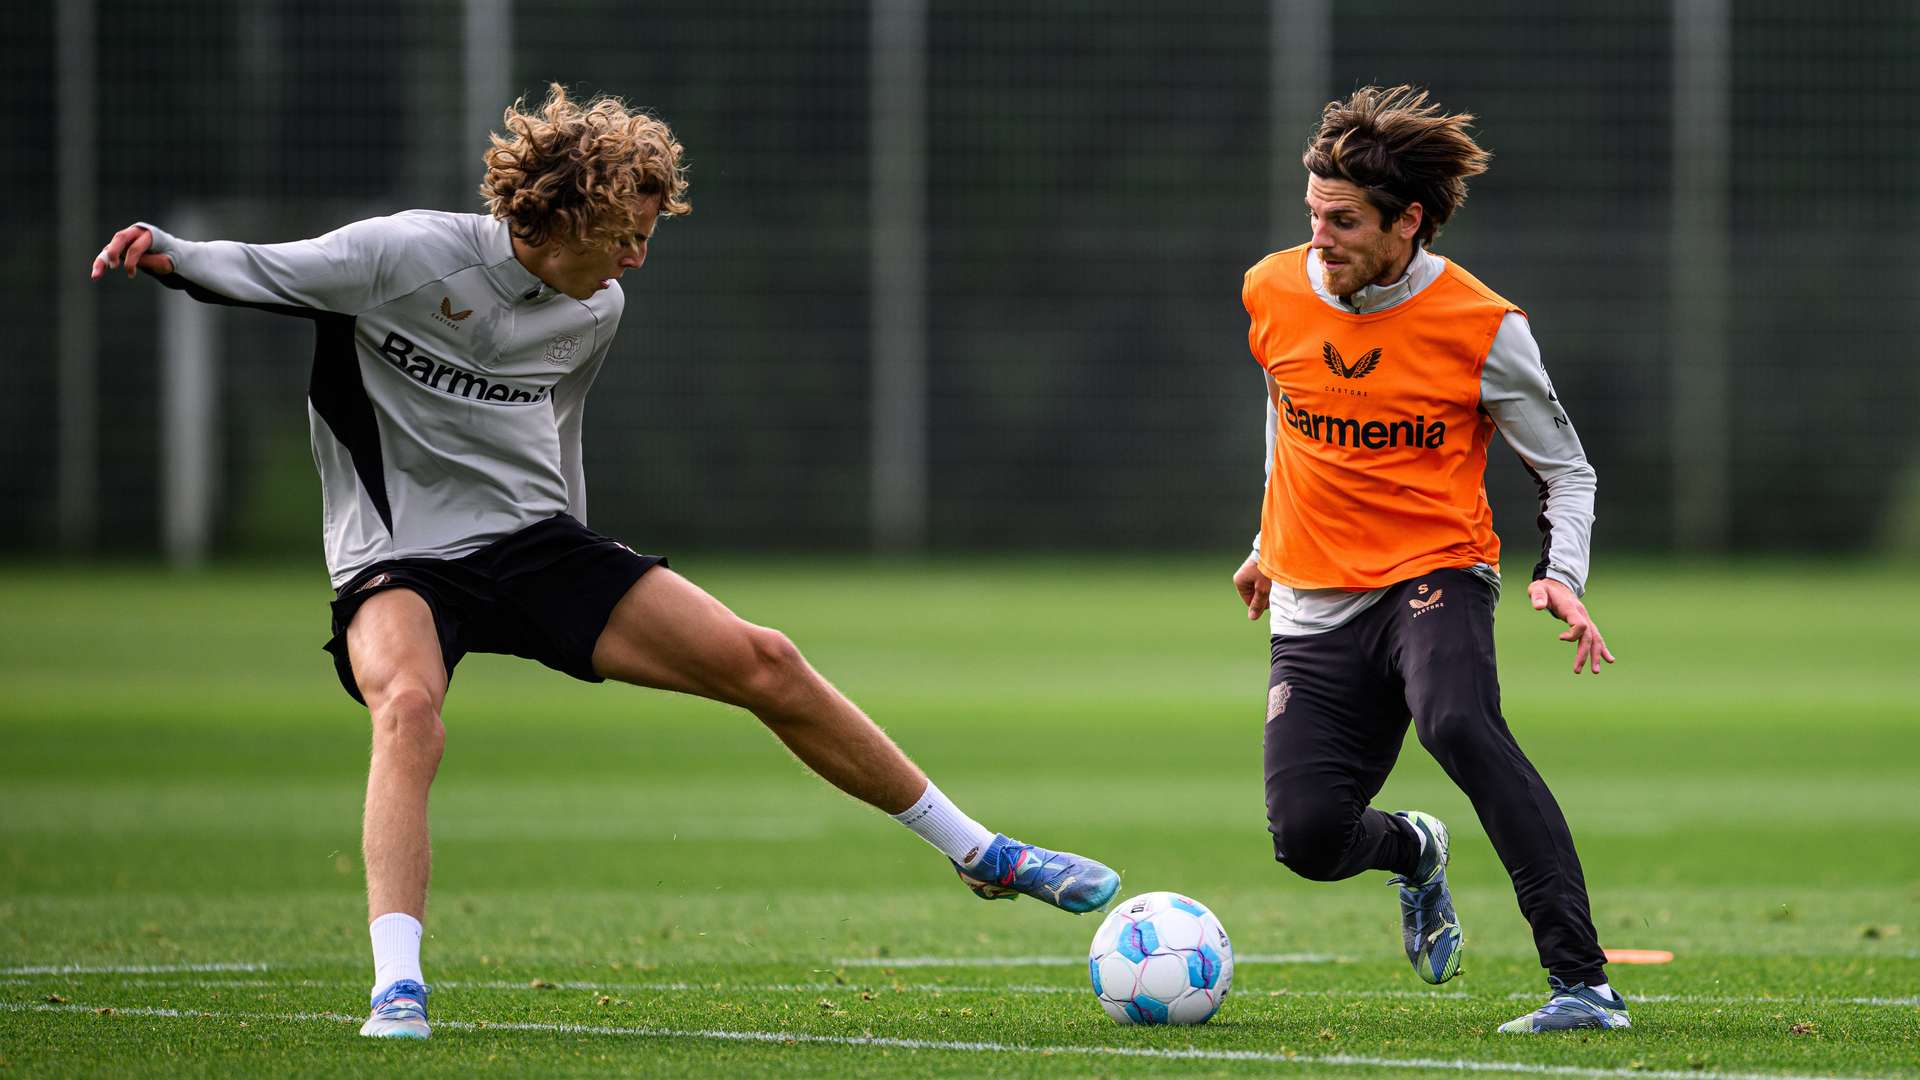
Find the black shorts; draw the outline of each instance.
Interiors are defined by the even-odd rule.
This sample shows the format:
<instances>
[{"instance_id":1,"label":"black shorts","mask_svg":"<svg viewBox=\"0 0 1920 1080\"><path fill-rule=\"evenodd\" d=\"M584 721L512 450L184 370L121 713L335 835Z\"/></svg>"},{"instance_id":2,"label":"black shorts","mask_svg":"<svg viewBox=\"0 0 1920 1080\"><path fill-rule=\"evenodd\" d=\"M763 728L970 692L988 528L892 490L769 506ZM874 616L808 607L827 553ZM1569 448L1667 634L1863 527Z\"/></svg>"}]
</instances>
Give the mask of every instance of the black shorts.
<instances>
[{"instance_id":1,"label":"black shorts","mask_svg":"<svg viewBox=\"0 0 1920 1080\"><path fill-rule=\"evenodd\" d=\"M341 684L356 701L365 704L351 667L346 632L360 606L370 597L387 589L406 588L421 596L433 614L448 678L467 652L498 653L531 659L586 682L605 681L593 671L592 652L616 604L644 573L667 562L664 556L640 555L622 543L595 533L564 512L505 537L458 559L405 558L378 562L353 575L332 600L332 637L323 648L332 654Z\"/></svg>"}]
</instances>

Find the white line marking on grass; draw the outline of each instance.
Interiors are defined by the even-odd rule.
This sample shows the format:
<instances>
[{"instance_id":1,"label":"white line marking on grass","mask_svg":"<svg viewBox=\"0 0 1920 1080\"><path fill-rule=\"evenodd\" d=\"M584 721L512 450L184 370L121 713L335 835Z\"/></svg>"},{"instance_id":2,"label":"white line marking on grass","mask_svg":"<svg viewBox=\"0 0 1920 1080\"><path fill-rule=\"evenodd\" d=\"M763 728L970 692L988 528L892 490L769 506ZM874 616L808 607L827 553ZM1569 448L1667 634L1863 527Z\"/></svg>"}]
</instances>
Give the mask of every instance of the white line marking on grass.
<instances>
[{"instance_id":1,"label":"white line marking on grass","mask_svg":"<svg viewBox=\"0 0 1920 1080\"><path fill-rule=\"evenodd\" d=\"M1640 1003L1674 1003L1694 1005L1860 1006L1920 1007L1920 997L1823 997L1816 995L1802 995L1771 997L1759 996L1668 994L1634 994L1629 996L1629 1005ZM1464 990L1443 991L1338 989L1302 989L1249 987L1245 992L1249 996L1259 995L1333 997L1459 1000L1486 1000L1491 996ZM1535 992L1514 992L1501 996L1501 1000L1534 1001L1545 995Z\"/></svg>"},{"instance_id":2,"label":"white line marking on grass","mask_svg":"<svg viewBox=\"0 0 1920 1080\"><path fill-rule=\"evenodd\" d=\"M675 981L623 982L522 980L434 980L430 984L436 990L547 992L551 991L634 992L778 993L783 992L818 993L878 990L905 993L974 993L1075 994L1088 992L1088 987L1029 984L977 984L955 985L937 983L867 984L837 982L777 983L724 983ZM166 987L218 990L230 989L341 988L351 985L351 980L293 979L211 979L131 978L116 981L116 986ZM0 977L0 986L47 985L44 978Z\"/></svg>"},{"instance_id":3,"label":"white line marking on grass","mask_svg":"<svg viewBox=\"0 0 1920 1080\"><path fill-rule=\"evenodd\" d=\"M1246 1062L1286 1065L1351 1067L1606 1078L1657 1078L1661 1080L1837 1080L1785 1073L1734 1073L1699 1070L1660 1070L1612 1069L1456 1059L1375 1057L1358 1055L1315 1055L1260 1051L1026 1044L980 1041L954 1041L868 1036L841 1036L775 1031L702 1030L528 1022L485 1023L441 1020L433 1023L442 1030L522 1032L792 1045L797 1044L976 1053L1137 1058L1141 1059ZM291 1022L322 1021L337 1024L359 1024L359 1018L330 1013L232 1013L137 1007L123 1008L73 1004L0 1003L0 1010L57 1013L95 1013L110 1010L114 1016Z\"/></svg>"},{"instance_id":4,"label":"white line marking on grass","mask_svg":"<svg viewBox=\"0 0 1920 1080\"><path fill-rule=\"evenodd\" d=\"M855 992L863 990L893 990L910 993L976 993L1071 994L1090 993L1090 987L1041 984L1003 984L883 983L830 982L739 984L686 982L614 982L562 981L536 987L530 982L494 980L434 982L435 988L501 991L532 990L747 993L758 992ZM1920 997L1868 997L1824 998L1816 996L1772 997L1703 995L1633 995L1631 1002L1723 1005L1833 1006L1838 1005L1908 1007L1920 1006ZM1495 996L1464 991L1298 989L1245 986L1238 993L1247 998L1264 996L1479 1001L1495 1000ZM1497 1000L1531 1001L1543 996L1537 993L1510 993Z\"/></svg>"},{"instance_id":5,"label":"white line marking on grass","mask_svg":"<svg viewBox=\"0 0 1920 1080\"><path fill-rule=\"evenodd\" d=\"M1702 1004L1775 1005L1831 1005L1888 1006L1909 1007L1920 1006L1920 996L1898 997L1862 997L1826 998L1810 995L1798 995L1786 997L1700 995L1634 995L1629 1002ZM1537 994L1514 994L1509 997L1516 1000L1529 1000L1541 996Z\"/></svg>"},{"instance_id":6,"label":"white line marking on grass","mask_svg":"<svg viewBox=\"0 0 1920 1080\"><path fill-rule=\"evenodd\" d=\"M837 967L886 967L905 968L928 967L1085 966L1089 960L1085 956L1034 955L1028 956L949 957L945 956L871 957L842 958L832 961ZM1251 954L1235 957L1235 966L1274 964L1345 964L1353 961L1349 958L1332 954L1314 953L1282 953L1278 954Z\"/></svg>"},{"instance_id":7,"label":"white line marking on grass","mask_svg":"<svg viewBox=\"0 0 1920 1080\"><path fill-rule=\"evenodd\" d=\"M1067 994L1089 993L1091 988L1032 984L989 985L985 984L952 985L935 983L872 984L829 982L738 984L683 982L560 982L534 987L529 982L489 981L446 981L433 983L435 989L508 991L515 990L573 990L595 992L661 992L760 993L797 992L807 993L856 992L874 990L904 993L978 993Z\"/></svg>"},{"instance_id":8,"label":"white line marking on grass","mask_svg":"<svg viewBox=\"0 0 1920 1080\"><path fill-rule=\"evenodd\" d=\"M176 1018L189 1017L228 1018L226 1014L156 1007L134 1006L123 1007L80 1005L76 1004L16 1003L0 1002L0 1011L17 1012L78 1013L103 1013L139 1017ZM299 1019L304 1017L290 1016L281 1019Z\"/></svg>"},{"instance_id":9,"label":"white line marking on grass","mask_svg":"<svg viewBox=\"0 0 1920 1080\"><path fill-rule=\"evenodd\" d=\"M771 993L788 992L821 993L875 991L936 994L949 993L1077 994L1091 993L1088 985L947 983L835 982L778 983L652 982L617 982L563 981L540 986L505 980L469 981L434 981L435 989L504 991L525 990L569 990L595 992L650 992ZM1243 987L1237 994L1247 999L1276 993L1280 996L1421 998L1467 1000L1474 995L1456 991L1376 990L1296 990Z\"/></svg>"},{"instance_id":10,"label":"white line marking on grass","mask_svg":"<svg viewBox=\"0 0 1920 1080\"><path fill-rule=\"evenodd\" d=\"M0 968L0 975L99 974L155 974L201 972L263 972L268 970L268 965L257 963L197 963L199 964L97 966L71 965L27 966Z\"/></svg>"},{"instance_id":11,"label":"white line marking on grass","mask_svg":"<svg viewBox=\"0 0 1920 1080\"><path fill-rule=\"evenodd\" d=\"M353 981L344 979L206 979L135 977L114 980L115 987L172 987L198 989L262 989L343 987L353 985ZM19 986L52 985L46 977L0 977L0 986Z\"/></svg>"},{"instance_id":12,"label":"white line marking on grass","mask_svg":"<svg viewBox=\"0 0 1920 1080\"><path fill-rule=\"evenodd\" d=\"M497 980L435 980L432 985L441 990L520 991L772 993L790 992L823 993L869 990L935 994L946 993L1079 994L1089 991L1084 985L1031 984L834 982L746 983L671 981L528 981ZM1760 996L1674 994L1634 994L1630 1002L1785 1007L1920 1007L1920 996L1823 997L1818 995ZM1240 996L1473 1001L1495 1000L1528 1001L1540 998L1539 993L1477 994L1468 990L1347 989L1267 987L1242 984ZM185 979L137 977L119 980L119 985L170 986L215 989L326 988L350 985L351 979ZM44 983L44 978L3 977L0 986L24 986Z\"/></svg>"}]
</instances>

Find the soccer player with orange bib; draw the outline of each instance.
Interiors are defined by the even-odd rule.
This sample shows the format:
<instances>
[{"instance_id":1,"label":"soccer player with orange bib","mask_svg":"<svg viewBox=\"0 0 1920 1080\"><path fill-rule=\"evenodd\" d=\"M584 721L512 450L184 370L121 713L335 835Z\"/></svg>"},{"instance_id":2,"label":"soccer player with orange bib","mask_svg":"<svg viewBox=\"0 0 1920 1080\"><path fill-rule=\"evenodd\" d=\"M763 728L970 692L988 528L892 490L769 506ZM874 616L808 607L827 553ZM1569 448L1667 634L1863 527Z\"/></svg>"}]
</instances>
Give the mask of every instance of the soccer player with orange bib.
<instances>
[{"instance_id":1,"label":"soccer player with orange bib","mask_svg":"<svg viewBox=\"0 0 1920 1080\"><path fill-rule=\"evenodd\" d=\"M1500 551L1484 486L1487 446L1498 429L1540 484L1543 545L1527 591L1532 606L1567 622L1576 674L1615 660L1582 602L1593 513L1594 473L1549 381L1524 312L1427 246L1466 197L1466 179L1485 171L1489 156L1467 132L1472 115L1445 113L1414 87L1368 88L1328 105L1304 156L1310 242L1263 258L1244 277L1250 350L1264 370L1268 401L1266 484L1259 535L1233 581L1251 619L1270 612L1271 660L1264 744L1269 825L1278 861L1311 880L1340 880L1370 869L1390 871L1400 888L1404 947L1419 976L1436 985L1458 974L1464 940L1446 881L1448 830L1429 813L1373 809L1411 721L1422 744L1468 796L1510 876L1549 978L1549 1002L1499 1028L1510 1033L1628 1027L1627 1002L1608 985L1580 864L1563 813L1501 716L1492 627L1500 585Z\"/></svg>"}]
</instances>

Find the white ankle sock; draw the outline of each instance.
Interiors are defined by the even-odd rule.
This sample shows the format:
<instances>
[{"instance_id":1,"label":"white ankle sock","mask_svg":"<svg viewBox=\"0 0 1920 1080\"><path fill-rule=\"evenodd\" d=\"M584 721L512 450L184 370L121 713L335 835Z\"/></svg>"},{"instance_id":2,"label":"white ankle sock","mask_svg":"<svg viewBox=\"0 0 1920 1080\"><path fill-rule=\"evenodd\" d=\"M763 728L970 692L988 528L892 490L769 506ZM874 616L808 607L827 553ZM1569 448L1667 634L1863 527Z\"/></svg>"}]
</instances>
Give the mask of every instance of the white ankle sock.
<instances>
[{"instance_id":1,"label":"white ankle sock","mask_svg":"<svg viewBox=\"0 0 1920 1080\"><path fill-rule=\"evenodd\" d=\"M423 928L421 923L408 914L396 912L382 915L372 921L369 928L375 963L374 989L376 993L400 979L424 982L419 956Z\"/></svg>"},{"instance_id":2,"label":"white ankle sock","mask_svg":"<svg viewBox=\"0 0 1920 1080\"><path fill-rule=\"evenodd\" d=\"M1608 983L1602 981L1602 983L1589 987L1601 996L1610 1000L1618 1000L1614 995Z\"/></svg>"},{"instance_id":3,"label":"white ankle sock","mask_svg":"<svg viewBox=\"0 0 1920 1080\"><path fill-rule=\"evenodd\" d=\"M930 780L924 792L907 810L890 816L964 867L976 863L996 835L957 808Z\"/></svg>"}]
</instances>

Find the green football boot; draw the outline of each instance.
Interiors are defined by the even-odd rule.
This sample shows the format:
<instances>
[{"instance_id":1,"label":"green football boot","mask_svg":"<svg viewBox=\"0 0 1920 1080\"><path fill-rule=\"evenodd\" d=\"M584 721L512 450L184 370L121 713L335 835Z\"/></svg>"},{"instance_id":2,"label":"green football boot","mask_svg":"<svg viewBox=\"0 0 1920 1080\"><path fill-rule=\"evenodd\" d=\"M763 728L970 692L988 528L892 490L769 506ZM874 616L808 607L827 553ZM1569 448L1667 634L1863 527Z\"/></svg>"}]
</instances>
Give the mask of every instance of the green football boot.
<instances>
[{"instance_id":1,"label":"green football boot","mask_svg":"<svg viewBox=\"0 0 1920 1080\"><path fill-rule=\"evenodd\" d=\"M1432 815L1417 811L1398 811L1395 815L1407 821L1426 838L1418 867L1412 875L1393 877L1391 882L1399 885L1403 939L1406 955L1421 978L1431 984L1441 984L1459 974L1464 940L1444 873L1448 862L1448 834L1445 825Z\"/></svg>"},{"instance_id":2,"label":"green football boot","mask_svg":"<svg viewBox=\"0 0 1920 1080\"><path fill-rule=\"evenodd\" d=\"M1623 996L1610 989L1610 998L1583 984L1569 985L1557 978L1549 977L1551 999L1540 1008L1499 1026L1498 1032L1510 1034L1533 1034L1553 1031L1622 1029L1630 1027L1627 1004Z\"/></svg>"}]
</instances>

